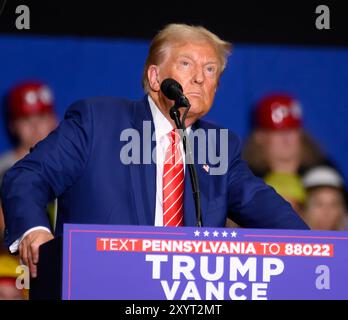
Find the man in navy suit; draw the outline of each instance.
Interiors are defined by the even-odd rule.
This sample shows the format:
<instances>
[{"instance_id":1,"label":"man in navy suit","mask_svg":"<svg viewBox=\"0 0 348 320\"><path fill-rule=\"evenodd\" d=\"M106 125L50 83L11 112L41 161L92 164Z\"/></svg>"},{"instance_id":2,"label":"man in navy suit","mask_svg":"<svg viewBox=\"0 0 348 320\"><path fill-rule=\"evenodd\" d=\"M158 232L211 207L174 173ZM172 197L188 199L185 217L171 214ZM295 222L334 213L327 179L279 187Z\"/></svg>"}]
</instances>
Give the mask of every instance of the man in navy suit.
<instances>
[{"instance_id":1,"label":"man in navy suit","mask_svg":"<svg viewBox=\"0 0 348 320\"><path fill-rule=\"evenodd\" d=\"M169 110L173 103L164 96L159 87L165 78L173 78L182 85L184 93L192 104L185 123L190 135L199 131L208 137L204 148L209 148L209 131L217 131L217 137L223 136L221 128L200 120L211 108L220 77L225 67L230 48L229 44L202 27L173 24L163 29L153 40L144 69L143 85L147 95L140 101L129 101L116 98L97 98L78 101L69 108L58 128L45 139L37 144L31 153L9 170L3 179L2 198L6 222L5 241L13 253L19 250L22 259L30 268L32 276L35 277L39 246L53 238L45 209L48 201L58 198L58 211L55 235L61 234L63 223L120 224L164 226L164 214L171 208L164 210L164 163L168 146L171 142L168 136L175 126L169 115ZM201 194L203 226L224 227L228 216L242 227L266 228L308 229L306 225L283 199L271 188L254 176L240 157L241 145L237 137L229 131L224 142L218 138L213 146L216 152L225 159L226 167L223 174L213 174L217 164L210 158L199 164L197 158L200 152L194 153ZM177 225L194 226L196 219L189 177L186 173L182 181L173 186L173 195L179 187L183 191L174 198L173 205L182 202L177 211L184 213ZM138 151L134 149L127 153L130 142L128 132L138 132ZM157 161L145 161L149 154ZM129 160L138 158L138 163Z\"/></svg>"}]
</instances>

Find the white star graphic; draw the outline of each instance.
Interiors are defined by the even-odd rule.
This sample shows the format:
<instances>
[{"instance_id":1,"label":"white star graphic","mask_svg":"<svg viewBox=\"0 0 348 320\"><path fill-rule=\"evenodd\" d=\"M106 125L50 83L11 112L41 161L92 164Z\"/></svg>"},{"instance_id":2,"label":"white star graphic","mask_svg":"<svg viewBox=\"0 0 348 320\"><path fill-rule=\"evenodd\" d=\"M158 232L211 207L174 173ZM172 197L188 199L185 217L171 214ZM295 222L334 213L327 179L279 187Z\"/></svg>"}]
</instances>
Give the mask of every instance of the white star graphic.
<instances>
[{"instance_id":1,"label":"white star graphic","mask_svg":"<svg viewBox=\"0 0 348 320\"><path fill-rule=\"evenodd\" d=\"M200 235L200 231L197 230L195 231L194 232L195 237L198 237Z\"/></svg>"},{"instance_id":2,"label":"white star graphic","mask_svg":"<svg viewBox=\"0 0 348 320\"><path fill-rule=\"evenodd\" d=\"M237 235L238 234L234 231L232 232L231 233L231 237L235 238Z\"/></svg>"},{"instance_id":3,"label":"white star graphic","mask_svg":"<svg viewBox=\"0 0 348 320\"><path fill-rule=\"evenodd\" d=\"M214 237L218 237L219 233L218 231L214 231L213 234Z\"/></svg>"},{"instance_id":4,"label":"white star graphic","mask_svg":"<svg viewBox=\"0 0 348 320\"><path fill-rule=\"evenodd\" d=\"M228 233L225 231L223 231L222 234L223 237L227 237Z\"/></svg>"},{"instance_id":5,"label":"white star graphic","mask_svg":"<svg viewBox=\"0 0 348 320\"><path fill-rule=\"evenodd\" d=\"M208 237L210 233L210 232L206 230L207 231L202 232L204 233L204 237Z\"/></svg>"}]
</instances>

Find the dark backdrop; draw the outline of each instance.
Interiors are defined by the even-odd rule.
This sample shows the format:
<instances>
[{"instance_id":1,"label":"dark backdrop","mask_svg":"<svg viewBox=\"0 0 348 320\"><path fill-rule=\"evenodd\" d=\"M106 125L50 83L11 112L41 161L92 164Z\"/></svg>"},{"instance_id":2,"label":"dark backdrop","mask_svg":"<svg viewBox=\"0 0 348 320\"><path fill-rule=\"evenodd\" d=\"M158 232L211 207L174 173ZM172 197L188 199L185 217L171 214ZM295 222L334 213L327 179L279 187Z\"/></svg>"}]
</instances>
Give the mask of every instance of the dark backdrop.
<instances>
[{"instance_id":1,"label":"dark backdrop","mask_svg":"<svg viewBox=\"0 0 348 320\"><path fill-rule=\"evenodd\" d=\"M185 0L142 1L128 0L95 0L91 1L63 0L21 0L7 0L0 18L0 32L7 33L27 33L42 34L92 36L135 38L151 38L161 27L170 22L184 22L194 24L202 24L224 38L241 43L277 43L323 45L348 45L347 25L348 11L344 0L329 1L325 0L319 1L305 0L290 1L228 0L203 0L199 1ZM25 4L30 7L31 15L31 27L29 31L18 31L15 27L15 8L20 4ZM321 4L327 5L330 9L331 30L317 30L315 26L315 20L317 16L314 9ZM0 4L6 0L0 0Z\"/></svg>"}]
</instances>

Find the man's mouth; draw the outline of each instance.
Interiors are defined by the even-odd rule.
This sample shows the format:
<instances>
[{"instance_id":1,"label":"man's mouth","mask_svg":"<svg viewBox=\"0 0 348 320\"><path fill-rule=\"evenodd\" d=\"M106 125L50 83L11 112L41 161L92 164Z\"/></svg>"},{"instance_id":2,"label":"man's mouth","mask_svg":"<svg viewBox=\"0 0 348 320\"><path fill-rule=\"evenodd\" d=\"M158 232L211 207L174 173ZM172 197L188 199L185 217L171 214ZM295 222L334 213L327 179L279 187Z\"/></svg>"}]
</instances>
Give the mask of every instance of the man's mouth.
<instances>
[{"instance_id":1,"label":"man's mouth","mask_svg":"<svg viewBox=\"0 0 348 320\"><path fill-rule=\"evenodd\" d=\"M191 96L202 97L202 94L199 92L189 92L187 93L186 94L186 95Z\"/></svg>"}]
</instances>

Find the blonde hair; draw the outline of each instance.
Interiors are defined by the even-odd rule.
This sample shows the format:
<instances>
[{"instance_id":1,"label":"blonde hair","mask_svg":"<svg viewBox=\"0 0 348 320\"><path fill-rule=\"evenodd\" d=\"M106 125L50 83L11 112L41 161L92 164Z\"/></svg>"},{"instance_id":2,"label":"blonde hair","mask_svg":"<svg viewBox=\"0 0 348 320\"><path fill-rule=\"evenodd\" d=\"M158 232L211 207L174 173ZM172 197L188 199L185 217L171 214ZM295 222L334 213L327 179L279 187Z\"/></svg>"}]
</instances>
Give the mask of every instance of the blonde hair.
<instances>
[{"instance_id":1,"label":"blonde hair","mask_svg":"<svg viewBox=\"0 0 348 320\"><path fill-rule=\"evenodd\" d=\"M151 65L157 65L164 61L169 48L174 44L177 44L191 42L207 42L211 44L216 51L220 66L220 76L226 66L228 57L231 51L232 45L228 42L221 39L216 35L201 26L192 26L184 24L169 24L163 28L153 39L150 46L148 55L144 66L142 82L144 90L149 93L150 89L147 73L148 69Z\"/></svg>"}]
</instances>

